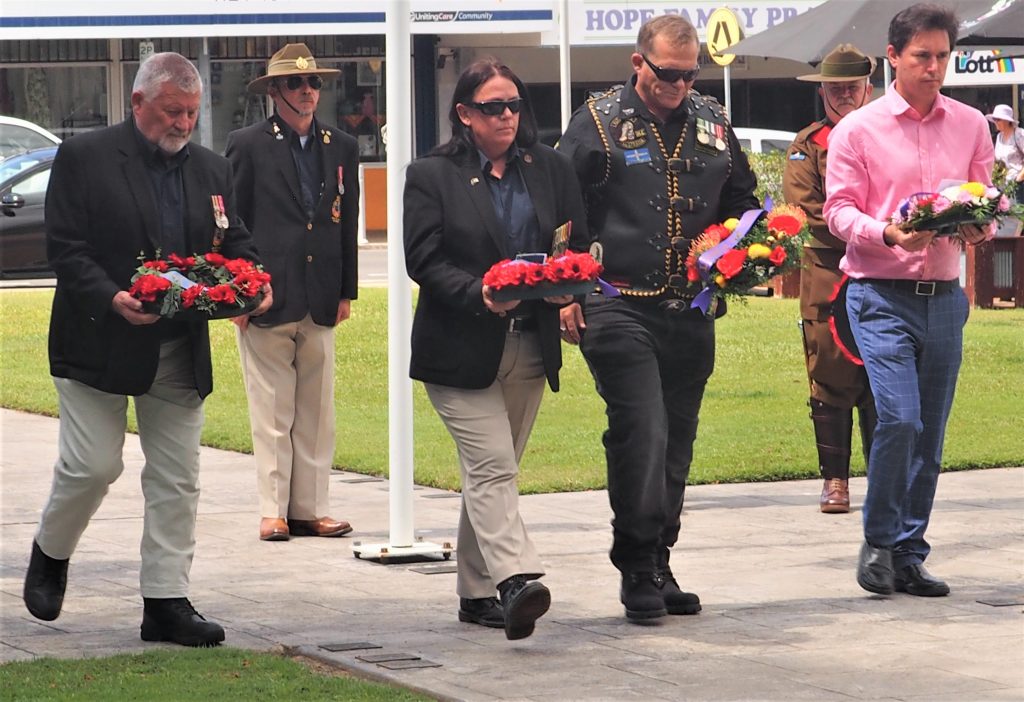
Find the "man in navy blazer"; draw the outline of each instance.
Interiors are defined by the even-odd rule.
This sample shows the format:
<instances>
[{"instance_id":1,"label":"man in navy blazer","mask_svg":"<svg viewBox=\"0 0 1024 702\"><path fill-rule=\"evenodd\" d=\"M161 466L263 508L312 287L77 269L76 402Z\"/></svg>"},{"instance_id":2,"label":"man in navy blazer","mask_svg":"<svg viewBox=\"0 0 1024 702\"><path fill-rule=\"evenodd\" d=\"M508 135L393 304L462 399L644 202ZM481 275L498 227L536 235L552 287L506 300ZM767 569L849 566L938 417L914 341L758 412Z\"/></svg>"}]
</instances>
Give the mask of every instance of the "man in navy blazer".
<instances>
[{"instance_id":1,"label":"man in navy blazer","mask_svg":"<svg viewBox=\"0 0 1024 702\"><path fill-rule=\"evenodd\" d=\"M338 537L351 532L350 523L327 516L329 478L334 456L335 434L334 382L335 326L349 317L351 300L357 298L358 145L354 138L314 117L324 80L340 73L337 69L320 68L305 44L288 44L271 57L266 74L249 84L249 92L271 95L276 114L264 122L230 133L225 153L234 166L240 215L252 233L275 284L275 305L260 319L238 318L238 343L248 398L259 494L261 541L286 541L292 536Z\"/></svg>"},{"instance_id":2,"label":"man in navy blazer","mask_svg":"<svg viewBox=\"0 0 1024 702\"><path fill-rule=\"evenodd\" d=\"M51 494L36 533L24 589L25 605L36 618L53 621L61 613L70 556L110 486L123 470L122 450L126 428L128 396L133 396L140 440L145 459L141 477L146 506L141 549L140 587L144 601L141 639L195 646L216 645L224 639L224 629L198 614L187 597L198 499L199 440L203 421L203 398L212 391L212 369L207 321L168 319L142 311L142 303L127 292L139 260L214 251L214 232L218 234L221 255L258 261L250 235L236 216L230 164L225 159L189 141L198 117L202 86L198 71L183 55L160 52L142 64L132 90L132 117L117 126L73 137L62 144L54 162L46 203L48 259L57 277L50 327L49 358L60 407L59 455ZM268 284L263 303L253 314L263 313L274 300Z\"/></svg>"}]
</instances>

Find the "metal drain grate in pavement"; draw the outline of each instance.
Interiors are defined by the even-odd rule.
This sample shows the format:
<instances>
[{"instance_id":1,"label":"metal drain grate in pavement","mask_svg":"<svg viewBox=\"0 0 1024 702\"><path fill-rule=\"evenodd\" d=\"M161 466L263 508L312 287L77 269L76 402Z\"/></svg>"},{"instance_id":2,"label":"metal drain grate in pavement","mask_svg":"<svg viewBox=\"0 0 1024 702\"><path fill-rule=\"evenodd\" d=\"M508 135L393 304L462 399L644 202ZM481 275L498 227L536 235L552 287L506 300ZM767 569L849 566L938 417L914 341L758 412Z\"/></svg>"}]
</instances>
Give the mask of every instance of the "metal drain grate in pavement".
<instances>
[{"instance_id":1,"label":"metal drain grate in pavement","mask_svg":"<svg viewBox=\"0 0 1024 702\"><path fill-rule=\"evenodd\" d=\"M361 650L379 649L383 646L369 642L341 642L337 643L332 643L320 644L319 648L329 651L334 652Z\"/></svg>"},{"instance_id":2,"label":"metal drain grate in pavement","mask_svg":"<svg viewBox=\"0 0 1024 702\"><path fill-rule=\"evenodd\" d=\"M437 564L423 565L411 567L408 570L418 573L427 575L451 573L457 572L457 564L453 563L443 563Z\"/></svg>"},{"instance_id":3,"label":"metal drain grate in pavement","mask_svg":"<svg viewBox=\"0 0 1024 702\"><path fill-rule=\"evenodd\" d=\"M396 670L422 668L442 667L442 664L423 659L412 660L394 661L378 663L378 666L392 670Z\"/></svg>"}]
</instances>

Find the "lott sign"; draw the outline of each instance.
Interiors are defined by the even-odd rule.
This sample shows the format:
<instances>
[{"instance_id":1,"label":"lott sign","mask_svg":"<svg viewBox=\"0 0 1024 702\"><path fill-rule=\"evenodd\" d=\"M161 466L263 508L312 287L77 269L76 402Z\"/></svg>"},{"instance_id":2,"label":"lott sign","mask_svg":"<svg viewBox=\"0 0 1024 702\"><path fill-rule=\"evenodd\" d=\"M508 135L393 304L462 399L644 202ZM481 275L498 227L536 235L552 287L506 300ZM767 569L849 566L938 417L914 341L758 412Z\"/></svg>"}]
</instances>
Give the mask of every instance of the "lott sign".
<instances>
[{"instance_id":1,"label":"lott sign","mask_svg":"<svg viewBox=\"0 0 1024 702\"><path fill-rule=\"evenodd\" d=\"M1007 55L1003 50L955 51L949 61L944 82L945 86L1002 85L1024 84L1024 57Z\"/></svg>"}]
</instances>

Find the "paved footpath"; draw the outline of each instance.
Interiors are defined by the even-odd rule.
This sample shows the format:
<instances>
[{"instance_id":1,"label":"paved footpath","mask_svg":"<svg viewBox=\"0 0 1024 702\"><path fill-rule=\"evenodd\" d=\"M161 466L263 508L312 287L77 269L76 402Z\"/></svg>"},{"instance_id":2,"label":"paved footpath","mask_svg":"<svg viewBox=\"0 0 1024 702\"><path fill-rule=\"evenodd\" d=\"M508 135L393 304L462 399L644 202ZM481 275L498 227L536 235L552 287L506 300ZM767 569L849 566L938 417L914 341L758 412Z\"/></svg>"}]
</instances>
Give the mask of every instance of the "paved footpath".
<instances>
[{"instance_id":1,"label":"paved footpath","mask_svg":"<svg viewBox=\"0 0 1024 702\"><path fill-rule=\"evenodd\" d=\"M443 572L451 563L383 565L352 557L352 540L388 541L388 484L346 472L332 477L332 515L353 521L355 539L300 539L276 543L259 542L254 473L250 456L203 448L197 550L192 573L192 599L199 610L227 627L227 645L262 650L289 648L354 671L424 691L441 699L478 700L1022 700L1024 687L1024 467L945 474L940 481L930 536L934 550L928 567L951 583L952 595L937 599L869 596L854 583L854 566L860 539L860 512L828 516L816 512L817 481L691 487L673 566L683 585L700 593L705 609L698 616L668 617L652 625L628 624L617 598L618 579L607 558L610 512L604 491L523 497L521 505L526 523L548 567L553 604L532 638L509 643L502 632L457 622L453 572ZM0 409L2 504L0 566L0 661L107 655L153 648L139 639L138 547L141 530L140 455L135 435L127 438L127 467L88 528L72 561L64 613L52 624L34 620L23 607L20 593L35 525L49 489L58 433L55 420ZM459 501L444 491L418 487L414 492L416 534L435 542L454 541ZM855 502L864 493L864 479L851 481ZM331 652L328 648L361 643L365 647ZM416 660L372 662L379 655Z\"/></svg>"}]
</instances>

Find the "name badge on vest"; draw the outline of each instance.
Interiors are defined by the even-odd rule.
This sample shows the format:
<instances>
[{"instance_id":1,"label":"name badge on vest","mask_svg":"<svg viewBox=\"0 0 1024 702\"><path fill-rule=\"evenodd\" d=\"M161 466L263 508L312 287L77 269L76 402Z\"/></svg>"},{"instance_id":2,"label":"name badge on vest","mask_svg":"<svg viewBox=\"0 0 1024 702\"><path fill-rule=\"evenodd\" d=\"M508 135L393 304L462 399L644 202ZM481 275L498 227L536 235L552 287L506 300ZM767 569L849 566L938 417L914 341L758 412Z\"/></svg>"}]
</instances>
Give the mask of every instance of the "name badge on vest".
<instances>
[{"instance_id":1,"label":"name badge on vest","mask_svg":"<svg viewBox=\"0 0 1024 702\"><path fill-rule=\"evenodd\" d=\"M648 135L646 127L635 117L627 119L615 116L609 124L611 135L617 146L623 149L632 150L638 149L646 143Z\"/></svg>"}]
</instances>

